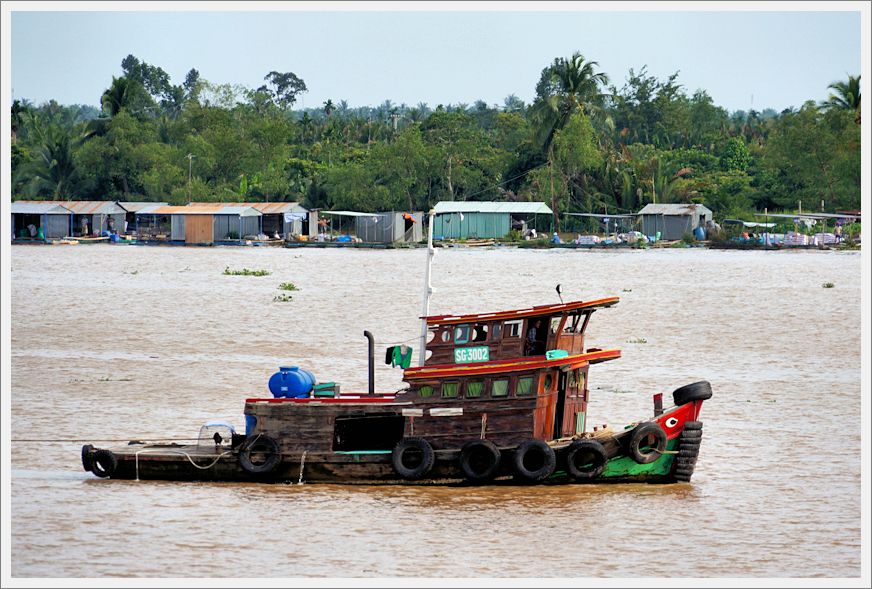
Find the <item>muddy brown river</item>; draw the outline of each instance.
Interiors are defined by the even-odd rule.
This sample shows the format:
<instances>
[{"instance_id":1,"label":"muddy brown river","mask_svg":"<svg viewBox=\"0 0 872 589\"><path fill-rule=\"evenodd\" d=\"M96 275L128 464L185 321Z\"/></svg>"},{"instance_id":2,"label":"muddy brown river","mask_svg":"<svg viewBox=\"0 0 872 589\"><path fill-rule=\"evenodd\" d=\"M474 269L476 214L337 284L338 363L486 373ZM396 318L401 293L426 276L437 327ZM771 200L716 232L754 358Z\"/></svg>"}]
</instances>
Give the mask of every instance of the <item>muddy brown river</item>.
<instances>
[{"instance_id":1,"label":"muddy brown river","mask_svg":"<svg viewBox=\"0 0 872 589\"><path fill-rule=\"evenodd\" d=\"M487 312L558 302L557 283L566 301L618 295L621 303L593 314L586 344L623 350L623 358L591 367L589 424L623 425L652 413L652 396L704 378L712 383L715 396L703 406L704 438L692 483L491 487L410 487L291 484L182 483L104 480L82 470L79 453L83 443L107 446L133 439L192 438L208 419L228 420L244 432L243 399L269 395L267 381L280 365L301 366L346 392L367 390L367 329L376 337L376 390L390 392L402 387L401 370L378 361L385 345L406 342L418 351L426 250L288 249L269 247L154 247L103 245L13 246L11 258L11 350L10 428L4 433L11 452L10 486L11 572L12 577L238 578L335 577L860 577L861 569L861 256L859 252L751 252L680 249L597 251L450 248L438 250L433 266L432 314ZM224 268L269 270L269 276L227 276ZM273 301L284 281L299 287L288 302Z\"/></svg>"}]
</instances>

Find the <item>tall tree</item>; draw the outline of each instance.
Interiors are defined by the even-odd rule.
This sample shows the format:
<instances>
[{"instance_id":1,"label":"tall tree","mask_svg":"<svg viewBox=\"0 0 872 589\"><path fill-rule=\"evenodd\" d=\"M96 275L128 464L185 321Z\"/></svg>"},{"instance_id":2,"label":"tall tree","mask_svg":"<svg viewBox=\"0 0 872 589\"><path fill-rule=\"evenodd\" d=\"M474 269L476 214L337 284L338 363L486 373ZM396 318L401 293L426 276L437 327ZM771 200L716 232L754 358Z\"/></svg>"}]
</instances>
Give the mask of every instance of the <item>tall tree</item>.
<instances>
[{"instance_id":1,"label":"tall tree","mask_svg":"<svg viewBox=\"0 0 872 589\"><path fill-rule=\"evenodd\" d=\"M548 157L549 165L553 170L554 160L552 145L555 134L565 126L575 112L580 111L588 115L601 106L603 97L600 88L608 83L608 76L604 73L594 71L598 64L594 61L586 61L581 52L576 52L569 58L556 58L552 64L544 69L536 88L537 97L532 109L535 138ZM557 196L552 192L551 196L555 230L559 230L559 222Z\"/></svg>"},{"instance_id":2,"label":"tall tree","mask_svg":"<svg viewBox=\"0 0 872 589\"><path fill-rule=\"evenodd\" d=\"M860 76L850 76L846 82L834 82L827 87L834 91L821 106L826 109L841 109L854 111L856 114L856 123L860 125L860 107L861 103L860 82Z\"/></svg>"}]
</instances>

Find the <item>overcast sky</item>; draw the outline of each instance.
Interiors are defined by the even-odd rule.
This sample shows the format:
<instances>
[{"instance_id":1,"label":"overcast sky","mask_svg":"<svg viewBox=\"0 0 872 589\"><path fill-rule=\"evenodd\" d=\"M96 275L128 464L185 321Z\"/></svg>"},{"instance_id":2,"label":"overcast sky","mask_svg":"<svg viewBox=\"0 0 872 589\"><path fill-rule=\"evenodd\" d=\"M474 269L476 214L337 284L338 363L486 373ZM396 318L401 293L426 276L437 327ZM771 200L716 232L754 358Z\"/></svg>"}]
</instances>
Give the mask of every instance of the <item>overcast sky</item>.
<instances>
[{"instance_id":1,"label":"overcast sky","mask_svg":"<svg viewBox=\"0 0 872 589\"><path fill-rule=\"evenodd\" d=\"M474 3L475 10L457 11L467 5L362 4L366 11L348 10L358 5L331 3L306 5L307 11L279 3L253 5L267 10L250 10L248 4L100 4L50 4L54 12L39 4L16 4L11 15L11 91L14 98L26 98L37 104L53 99L63 104L99 104L100 95L121 72L121 61L129 53L166 71L174 84L181 84L187 71L195 67L209 82L259 87L268 71L293 72L304 80L309 89L297 106L321 106L327 99L347 101L351 107L376 106L386 100L410 105L484 102L501 105L511 93L530 103L541 71L557 57L567 57L578 50L621 88L630 68L648 67L648 72L662 79L676 71L687 93L705 88L717 105L733 110L798 107L807 100L826 100L829 84L860 73L861 39L859 8L830 12L823 3L814 11L798 11L795 3L766 4L767 11L739 11L752 5L733 5L730 10L710 11L723 4L686 3L629 5L617 4ZM175 5L188 10L168 12ZM217 8L247 10L217 12Z\"/></svg>"}]
</instances>

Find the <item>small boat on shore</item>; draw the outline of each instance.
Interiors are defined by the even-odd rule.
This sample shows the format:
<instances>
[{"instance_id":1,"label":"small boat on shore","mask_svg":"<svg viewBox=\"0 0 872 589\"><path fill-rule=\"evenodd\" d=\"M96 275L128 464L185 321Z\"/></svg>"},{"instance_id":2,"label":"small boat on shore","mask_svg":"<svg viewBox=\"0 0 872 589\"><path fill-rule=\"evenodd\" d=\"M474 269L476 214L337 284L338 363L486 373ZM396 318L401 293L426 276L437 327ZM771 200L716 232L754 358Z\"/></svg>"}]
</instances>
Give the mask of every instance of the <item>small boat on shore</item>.
<instances>
[{"instance_id":1,"label":"small boat on shore","mask_svg":"<svg viewBox=\"0 0 872 589\"><path fill-rule=\"evenodd\" d=\"M431 234L418 366L411 366L412 347L394 345L386 350L385 362L403 368L404 389L391 393L376 393L374 379L374 337L367 330L369 379L367 392L343 393L336 382L320 382L307 370L292 366L281 367L268 381L270 396L254 395L244 401L245 432L240 434L229 422L208 422L202 426L196 444L130 442L122 447L100 448L87 444L81 450L82 467L100 478L372 484L537 484L624 482L674 483L691 481L702 439L701 406L713 394L709 382L699 381L677 388L672 394L673 405L664 408L662 394L653 394L653 413L619 428L588 426L589 367L620 358L620 350L586 347L586 330L594 312L618 304L618 297L529 307L515 310L457 315L429 315Z\"/></svg>"}]
</instances>

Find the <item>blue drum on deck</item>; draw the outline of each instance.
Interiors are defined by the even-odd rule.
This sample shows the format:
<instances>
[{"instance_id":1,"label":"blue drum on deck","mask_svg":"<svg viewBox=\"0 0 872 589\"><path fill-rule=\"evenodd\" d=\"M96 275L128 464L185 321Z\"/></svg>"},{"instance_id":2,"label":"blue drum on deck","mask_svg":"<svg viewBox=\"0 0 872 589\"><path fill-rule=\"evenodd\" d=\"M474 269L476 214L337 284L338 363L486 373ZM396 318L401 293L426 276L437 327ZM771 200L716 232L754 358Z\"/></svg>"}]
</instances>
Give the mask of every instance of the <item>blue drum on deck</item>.
<instances>
[{"instance_id":1,"label":"blue drum on deck","mask_svg":"<svg viewBox=\"0 0 872 589\"><path fill-rule=\"evenodd\" d=\"M269 380L268 386L270 391L275 398L299 398L308 397L313 385L313 381L307 372L302 371L297 367L280 367L278 372L273 375Z\"/></svg>"}]
</instances>

